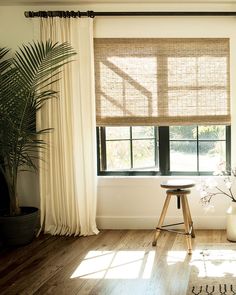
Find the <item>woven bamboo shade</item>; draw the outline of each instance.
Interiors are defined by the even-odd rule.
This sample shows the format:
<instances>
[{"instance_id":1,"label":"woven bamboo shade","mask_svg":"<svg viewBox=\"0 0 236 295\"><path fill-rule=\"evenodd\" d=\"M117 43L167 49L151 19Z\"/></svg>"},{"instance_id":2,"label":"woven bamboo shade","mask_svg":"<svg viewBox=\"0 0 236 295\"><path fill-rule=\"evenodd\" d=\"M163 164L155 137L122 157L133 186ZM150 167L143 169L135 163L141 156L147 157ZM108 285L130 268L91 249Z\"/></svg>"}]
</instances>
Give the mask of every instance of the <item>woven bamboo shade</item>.
<instances>
[{"instance_id":1,"label":"woven bamboo shade","mask_svg":"<svg viewBox=\"0 0 236 295\"><path fill-rule=\"evenodd\" d=\"M205 124L230 124L229 58L229 39L223 38L219 39L211 38L170 38L153 39L147 38L134 39L126 38L122 39L110 38L98 38L94 40L95 65L96 99L97 126L120 125L182 125Z\"/></svg>"}]
</instances>

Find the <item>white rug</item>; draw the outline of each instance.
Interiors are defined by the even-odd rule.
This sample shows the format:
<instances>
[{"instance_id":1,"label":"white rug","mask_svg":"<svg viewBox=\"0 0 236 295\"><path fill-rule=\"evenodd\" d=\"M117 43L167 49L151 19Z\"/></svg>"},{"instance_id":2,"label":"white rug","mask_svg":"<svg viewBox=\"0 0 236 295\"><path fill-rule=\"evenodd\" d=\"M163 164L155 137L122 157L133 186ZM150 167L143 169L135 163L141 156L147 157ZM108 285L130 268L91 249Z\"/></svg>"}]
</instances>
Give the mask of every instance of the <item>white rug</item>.
<instances>
[{"instance_id":1,"label":"white rug","mask_svg":"<svg viewBox=\"0 0 236 295\"><path fill-rule=\"evenodd\" d=\"M201 295L206 294L217 295L221 294L228 295L236 295L236 244L232 243L222 244L218 243L214 244L199 244L193 252L192 257L190 264L191 266L191 270L187 295L197 294Z\"/></svg>"}]
</instances>

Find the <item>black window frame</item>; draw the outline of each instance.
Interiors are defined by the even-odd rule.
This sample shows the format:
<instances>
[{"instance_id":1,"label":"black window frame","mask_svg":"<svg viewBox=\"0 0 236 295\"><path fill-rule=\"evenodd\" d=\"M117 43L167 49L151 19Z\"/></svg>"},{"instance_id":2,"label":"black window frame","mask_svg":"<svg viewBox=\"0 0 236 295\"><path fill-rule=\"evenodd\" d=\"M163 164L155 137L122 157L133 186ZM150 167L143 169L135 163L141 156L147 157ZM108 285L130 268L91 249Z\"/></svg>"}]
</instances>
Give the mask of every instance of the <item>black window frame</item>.
<instances>
[{"instance_id":1,"label":"black window frame","mask_svg":"<svg viewBox=\"0 0 236 295\"><path fill-rule=\"evenodd\" d=\"M97 175L100 176L165 176L197 176L212 175L213 171L199 171L199 165L197 167L198 171L170 171L170 139L169 126L153 126L155 131L154 133L155 139L155 163L157 163L157 131L158 129L159 155L159 171L155 170L126 170L112 171L106 170L106 127L97 127ZM227 171L231 171L231 126L225 125L226 131L226 136L225 140L211 140L214 141L225 141L226 147L226 163ZM200 141L197 135L197 139L193 141L197 141L197 160L199 164L199 141ZM131 145L131 160L132 158L132 139L130 136ZM211 141L210 139L205 141ZM131 126L126 126L131 128Z\"/></svg>"}]
</instances>

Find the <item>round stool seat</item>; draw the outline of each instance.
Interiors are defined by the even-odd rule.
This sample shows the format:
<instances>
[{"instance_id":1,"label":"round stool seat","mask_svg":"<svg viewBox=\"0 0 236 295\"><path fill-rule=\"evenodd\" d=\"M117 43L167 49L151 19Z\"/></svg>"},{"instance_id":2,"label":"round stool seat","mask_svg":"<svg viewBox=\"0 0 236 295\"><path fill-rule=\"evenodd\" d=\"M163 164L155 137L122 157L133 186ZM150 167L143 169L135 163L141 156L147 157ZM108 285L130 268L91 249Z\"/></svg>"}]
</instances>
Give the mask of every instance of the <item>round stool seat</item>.
<instances>
[{"instance_id":1,"label":"round stool seat","mask_svg":"<svg viewBox=\"0 0 236 295\"><path fill-rule=\"evenodd\" d=\"M189 190L184 190L180 189L182 190L167 190L166 193L170 195L179 195L177 196L189 194L192 192Z\"/></svg>"},{"instance_id":2,"label":"round stool seat","mask_svg":"<svg viewBox=\"0 0 236 295\"><path fill-rule=\"evenodd\" d=\"M170 189L183 189L190 188L195 186L195 182L194 182L190 180L182 180L176 179L172 179L161 183L161 187L163 188Z\"/></svg>"}]
</instances>

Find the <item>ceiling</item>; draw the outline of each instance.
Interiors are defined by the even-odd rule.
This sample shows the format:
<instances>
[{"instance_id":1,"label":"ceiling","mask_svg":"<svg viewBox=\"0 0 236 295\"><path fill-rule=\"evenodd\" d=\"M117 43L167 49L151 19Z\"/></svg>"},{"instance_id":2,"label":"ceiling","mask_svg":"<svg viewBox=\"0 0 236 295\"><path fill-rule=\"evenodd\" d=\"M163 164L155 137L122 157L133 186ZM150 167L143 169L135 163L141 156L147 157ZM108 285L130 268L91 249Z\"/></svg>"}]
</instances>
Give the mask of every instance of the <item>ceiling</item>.
<instances>
[{"instance_id":1,"label":"ceiling","mask_svg":"<svg viewBox=\"0 0 236 295\"><path fill-rule=\"evenodd\" d=\"M169 3L218 3L227 4L236 3L236 0L206 0L208 1L200 0L165 0L147 0L149 1L141 0L0 0L0 5L22 4L37 4L41 5L46 4L44 5L57 4L74 4L99 3L130 3L164 3L162 4Z\"/></svg>"}]
</instances>

